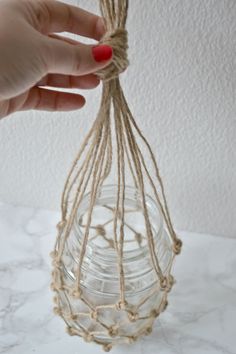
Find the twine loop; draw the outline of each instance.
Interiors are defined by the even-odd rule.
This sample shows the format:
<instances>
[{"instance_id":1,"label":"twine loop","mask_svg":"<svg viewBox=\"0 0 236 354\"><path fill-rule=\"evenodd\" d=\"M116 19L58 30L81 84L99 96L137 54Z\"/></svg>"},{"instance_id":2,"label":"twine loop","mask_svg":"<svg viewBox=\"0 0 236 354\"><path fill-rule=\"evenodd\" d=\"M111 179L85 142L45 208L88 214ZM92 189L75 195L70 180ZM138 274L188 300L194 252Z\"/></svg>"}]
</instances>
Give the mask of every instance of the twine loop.
<instances>
[{"instance_id":1,"label":"twine loop","mask_svg":"<svg viewBox=\"0 0 236 354\"><path fill-rule=\"evenodd\" d=\"M66 331L70 336L74 336L78 334L77 333L73 327L68 326L67 328L66 326Z\"/></svg>"},{"instance_id":2,"label":"twine loop","mask_svg":"<svg viewBox=\"0 0 236 354\"><path fill-rule=\"evenodd\" d=\"M100 44L110 45L113 49L113 58L111 63L105 68L98 71L97 74L103 81L108 81L117 77L123 72L125 71L129 64L127 53L128 45L128 37L126 29L122 28L118 28L112 31L108 31L101 40Z\"/></svg>"},{"instance_id":3,"label":"twine loop","mask_svg":"<svg viewBox=\"0 0 236 354\"><path fill-rule=\"evenodd\" d=\"M116 310L120 311L121 310L125 310L127 305L127 302L125 301L119 301L116 305Z\"/></svg>"},{"instance_id":4,"label":"twine loop","mask_svg":"<svg viewBox=\"0 0 236 354\"><path fill-rule=\"evenodd\" d=\"M53 310L54 314L60 316L62 315L62 309L58 307L54 307Z\"/></svg>"},{"instance_id":5,"label":"twine loop","mask_svg":"<svg viewBox=\"0 0 236 354\"><path fill-rule=\"evenodd\" d=\"M87 333L87 332L83 334L83 338L85 342L89 342L88 343L93 341L94 336L90 333Z\"/></svg>"},{"instance_id":6,"label":"twine loop","mask_svg":"<svg viewBox=\"0 0 236 354\"><path fill-rule=\"evenodd\" d=\"M98 319L98 312L96 311L91 311L90 314L91 319L96 320Z\"/></svg>"},{"instance_id":7,"label":"twine loop","mask_svg":"<svg viewBox=\"0 0 236 354\"><path fill-rule=\"evenodd\" d=\"M145 331L144 332L145 335L148 335L152 333L152 327L147 327Z\"/></svg>"},{"instance_id":8,"label":"twine loop","mask_svg":"<svg viewBox=\"0 0 236 354\"><path fill-rule=\"evenodd\" d=\"M118 328L115 326L111 326L108 331L109 335L112 337L114 337L118 335Z\"/></svg>"},{"instance_id":9,"label":"twine loop","mask_svg":"<svg viewBox=\"0 0 236 354\"><path fill-rule=\"evenodd\" d=\"M160 280L160 289L164 291L164 289L165 291L168 285L168 281L166 277L165 276L161 279Z\"/></svg>"},{"instance_id":10,"label":"twine loop","mask_svg":"<svg viewBox=\"0 0 236 354\"><path fill-rule=\"evenodd\" d=\"M153 309L150 314L150 316L154 317L155 318L159 316L160 314L160 313L159 309Z\"/></svg>"},{"instance_id":11,"label":"twine loop","mask_svg":"<svg viewBox=\"0 0 236 354\"><path fill-rule=\"evenodd\" d=\"M175 242L174 241L173 250L176 255L180 254L182 246L182 240L177 238Z\"/></svg>"},{"instance_id":12,"label":"twine loop","mask_svg":"<svg viewBox=\"0 0 236 354\"><path fill-rule=\"evenodd\" d=\"M128 313L128 317L130 321L130 322L134 322L138 320L139 318L139 317L138 313L132 312L132 311Z\"/></svg>"},{"instance_id":13,"label":"twine loop","mask_svg":"<svg viewBox=\"0 0 236 354\"><path fill-rule=\"evenodd\" d=\"M82 290L78 288L79 289L71 289L70 295L74 298L77 299L81 299L82 294Z\"/></svg>"},{"instance_id":14,"label":"twine loop","mask_svg":"<svg viewBox=\"0 0 236 354\"><path fill-rule=\"evenodd\" d=\"M103 349L105 352L109 352L112 348L112 344L110 343L106 344L103 345Z\"/></svg>"}]
</instances>

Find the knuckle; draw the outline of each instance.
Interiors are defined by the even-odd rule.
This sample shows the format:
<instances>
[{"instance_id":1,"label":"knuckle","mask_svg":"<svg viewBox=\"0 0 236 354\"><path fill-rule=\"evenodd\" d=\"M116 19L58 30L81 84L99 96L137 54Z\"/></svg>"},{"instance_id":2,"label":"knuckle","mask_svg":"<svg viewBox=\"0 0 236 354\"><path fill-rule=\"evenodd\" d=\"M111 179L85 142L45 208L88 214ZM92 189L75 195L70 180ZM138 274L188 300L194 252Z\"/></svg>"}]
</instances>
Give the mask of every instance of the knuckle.
<instances>
[{"instance_id":1,"label":"knuckle","mask_svg":"<svg viewBox=\"0 0 236 354\"><path fill-rule=\"evenodd\" d=\"M73 16L72 11L70 6L67 6L65 3L65 14L66 12L65 21L65 28L66 28L68 32L74 32L74 27Z\"/></svg>"},{"instance_id":2,"label":"knuckle","mask_svg":"<svg viewBox=\"0 0 236 354\"><path fill-rule=\"evenodd\" d=\"M39 0L33 4L32 5L34 6L35 14L37 22L38 28L39 29L41 33L48 33L51 21L51 14L48 3L47 2L42 0Z\"/></svg>"}]
</instances>

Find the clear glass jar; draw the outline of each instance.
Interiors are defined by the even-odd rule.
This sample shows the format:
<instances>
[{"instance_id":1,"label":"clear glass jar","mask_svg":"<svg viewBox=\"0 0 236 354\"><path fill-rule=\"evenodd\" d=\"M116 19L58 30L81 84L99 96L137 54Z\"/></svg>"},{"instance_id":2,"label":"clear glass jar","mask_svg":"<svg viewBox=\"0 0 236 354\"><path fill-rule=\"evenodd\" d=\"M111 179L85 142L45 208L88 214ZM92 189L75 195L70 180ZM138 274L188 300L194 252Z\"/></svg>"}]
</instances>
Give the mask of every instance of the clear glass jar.
<instances>
[{"instance_id":1,"label":"clear glass jar","mask_svg":"<svg viewBox=\"0 0 236 354\"><path fill-rule=\"evenodd\" d=\"M60 302L64 313L73 313L74 316L63 316L70 328L76 328L78 333L88 340L93 340L101 344L126 343L136 339L140 335L150 332L154 319L164 308L166 304L166 291L162 291L156 274L153 269L147 239L145 235L145 226L139 194L135 188L125 186L125 229L123 261L125 278L125 297L127 304L126 310L111 306L120 302L120 288L117 253L114 245L113 228L113 217L116 200L116 186L112 185L102 186L98 195L92 216L89 238L82 267L82 275L80 285L82 292L82 298L78 300L64 291L59 292ZM69 289L74 287L82 240L84 233L89 202L91 194L86 194L79 208L73 229L67 241L62 260L63 268L63 281ZM155 249L163 275L169 275L173 253L171 240L163 226L163 221L158 207L151 197L146 196L146 201L155 243ZM90 336L83 336L90 332Z\"/></svg>"}]
</instances>

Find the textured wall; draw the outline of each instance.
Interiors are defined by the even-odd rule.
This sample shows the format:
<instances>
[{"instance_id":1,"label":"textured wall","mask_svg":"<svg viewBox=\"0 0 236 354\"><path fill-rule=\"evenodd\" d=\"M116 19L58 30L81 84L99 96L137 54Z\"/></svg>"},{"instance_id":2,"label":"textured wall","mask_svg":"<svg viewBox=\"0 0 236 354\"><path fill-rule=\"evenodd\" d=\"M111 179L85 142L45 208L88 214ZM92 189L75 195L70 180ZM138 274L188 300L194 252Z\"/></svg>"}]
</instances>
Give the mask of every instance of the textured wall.
<instances>
[{"instance_id":1,"label":"textured wall","mask_svg":"<svg viewBox=\"0 0 236 354\"><path fill-rule=\"evenodd\" d=\"M156 154L164 180L170 207L175 226L180 229L236 236L236 110L235 101L236 77L235 73L236 43L236 0L147 0L130 0L130 10L128 24L130 49L129 54L131 65L123 77L124 89L132 110L141 128L150 141ZM99 101L100 88L95 91L86 93L88 103L83 110L71 113L57 113L25 112L17 113L0 123L0 200L18 204L58 209L60 196L69 167L87 130L95 117ZM89 10L98 11L96 0L84 0L77 3Z\"/></svg>"}]
</instances>

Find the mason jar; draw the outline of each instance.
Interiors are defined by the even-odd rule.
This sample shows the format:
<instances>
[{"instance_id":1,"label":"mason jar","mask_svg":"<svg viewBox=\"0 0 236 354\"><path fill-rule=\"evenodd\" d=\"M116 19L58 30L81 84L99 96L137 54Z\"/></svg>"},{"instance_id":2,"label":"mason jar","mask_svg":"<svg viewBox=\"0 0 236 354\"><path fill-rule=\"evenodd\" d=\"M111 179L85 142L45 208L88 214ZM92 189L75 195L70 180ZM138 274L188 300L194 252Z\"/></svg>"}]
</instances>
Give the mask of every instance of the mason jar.
<instances>
[{"instance_id":1,"label":"mason jar","mask_svg":"<svg viewBox=\"0 0 236 354\"><path fill-rule=\"evenodd\" d=\"M150 333L155 318L165 309L167 302L167 289L162 289L156 273L153 268L146 232L145 222L143 214L140 194L134 187L125 187L124 213L125 217L123 252L123 263L125 282L125 307L119 307L120 295L120 280L118 264L118 255L114 240L114 211L116 207L117 193L117 185L106 185L99 190L93 211L87 246L81 269L80 287L81 293L76 297L68 289L74 289L78 270L82 242L84 235L88 213L90 198L90 193L85 195L77 212L72 231L67 239L61 263L61 267L64 288L58 292L58 300L60 304L61 313L68 326L68 332L73 335L79 335L88 341L94 341L103 345L105 350L109 350L113 344L122 343L130 343L135 340L141 335ZM162 215L157 204L150 196L146 194L146 204L153 235L156 255L163 274L167 279L171 279L170 270L173 255L171 238L164 228ZM116 231L119 237L119 218Z\"/></svg>"}]
</instances>

